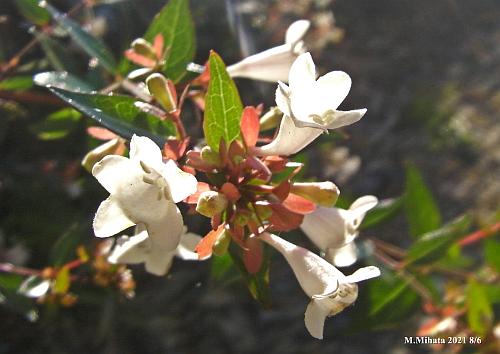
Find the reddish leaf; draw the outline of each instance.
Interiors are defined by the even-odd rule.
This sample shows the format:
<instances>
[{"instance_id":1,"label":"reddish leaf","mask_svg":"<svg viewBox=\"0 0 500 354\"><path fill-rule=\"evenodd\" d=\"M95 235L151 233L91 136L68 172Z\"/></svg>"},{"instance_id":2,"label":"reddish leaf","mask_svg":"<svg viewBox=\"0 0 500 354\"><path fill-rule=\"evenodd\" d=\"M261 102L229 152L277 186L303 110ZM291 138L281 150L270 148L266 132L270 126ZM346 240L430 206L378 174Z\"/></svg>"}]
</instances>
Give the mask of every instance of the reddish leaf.
<instances>
[{"instance_id":1,"label":"reddish leaf","mask_svg":"<svg viewBox=\"0 0 500 354\"><path fill-rule=\"evenodd\" d=\"M259 118L256 111L255 107L251 106L244 108L240 124L241 134L242 132L243 139L247 147L254 147L257 141L259 133Z\"/></svg>"},{"instance_id":2,"label":"reddish leaf","mask_svg":"<svg viewBox=\"0 0 500 354\"><path fill-rule=\"evenodd\" d=\"M159 59L162 57L163 53L164 39L162 33L160 33L156 35L154 39L153 46L155 50L156 57Z\"/></svg>"},{"instance_id":3,"label":"reddish leaf","mask_svg":"<svg viewBox=\"0 0 500 354\"><path fill-rule=\"evenodd\" d=\"M272 173L279 173L285 171L287 167L287 163L290 161L289 159L280 157L281 156L271 155L273 156L268 156L264 157L263 161Z\"/></svg>"},{"instance_id":4,"label":"reddish leaf","mask_svg":"<svg viewBox=\"0 0 500 354\"><path fill-rule=\"evenodd\" d=\"M111 140L117 137L118 135L105 128L101 127L93 126L87 128L87 133L91 136L97 139L104 140Z\"/></svg>"},{"instance_id":5,"label":"reddish leaf","mask_svg":"<svg viewBox=\"0 0 500 354\"><path fill-rule=\"evenodd\" d=\"M189 138L188 138L181 141L177 140L170 140L165 143L164 150L165 157L172 159L176 161L184 155L186 149L189 142Z\"/></svg>"},{"instance_id":6,"label":"reddish leaf","mask_svg":"<svg viewBox=\"0 0 500 354\"><path fill-rule=\"evenodd\" d=\"M289 195L290 191L290 182L287 180L285 180L282 182L277 186L273 188L273 192L272 193L282 202L286 200Z\"/></svg>"},{"instance_id":7,"label":"reddish leaf","mask_svg":"<svg viewBox=\"0 0 500 354\"><path fill-rule=\"evenodd\" d=\"M210 191L211 190L209 185L207 183L203 182L198 182L197 187L197 191L193 194L189 196L183 200L185 203L192 204L197 204L199 198L202 193L206 191Z\"/></svg>"},{"instance_id":8,"label":"reddish leaf","mask_svg":"<svg viewBox=\"0 0 500 354\"><path fill-rule=\"evenodd\" d=\"M134 50L130 49L129 49L124 52L125 57L136 64L140 65L144 67L154 67L156 63L156 61L150 58L144 56L135 52Z\"/></svg>"},{"instance_id":9,"label":"reddish leaf","mask_svg":"<svg viewBox=\"0 0 500 354\"><path fill-rule=\"evenodd\" d=\"M304 214L306 214L312 212L315 208L315 204L312 202L304 198L292 193L291 192L285 200L284 200L282 204L288 209L297 213Z\"/></svg>"},{"instance_id":10,"label":"reddish leaf","mask_svg":"<svg viewBox=\"0 0 500 354\"><path fill-rule=\"evenodd\" d=\"M224 231L225 223L219 226L216 231L210 231L203 239L198 245L194 251L198 254L198 258L201 259L205 258L211 255L212 253L212 249L213 245L221 233Z\"/></svg>"},{"instance_id":11,"label":"reddish leaf","mask_svg":"<svg viewBox=\"0 0 500 354\"><path fill-rule=\"evenodd\" d=\"M238 200L241 196L239 192L237 187L233 184L229 182L225 182L222 186L220 190L230 201L234 201Z\"/></svg>"},{"instance_id":12,"label":"reddish leaf","mask_svg":"<svg viewBox=\"0 0 500 354\"><path fill-rule=\"evenodd\" d=\"M270 231L289 231L298 227L302 224L304 215L294 212L288 209L284 206L280 204L270 204L269 206L273 211L272 215L267 219L273 224L269 228Z\"/></svg>"},{"instance_id":13,"label":"reddish leaf","mask_svg":"<svg viewBox=\"0 0 500 354\"><path fill-rule=\"evenodd\" d=\"M218 167L214 165L204 161L201 157L199 152L193 151L188 151L186 155L187 155L188 159L186 163L197 170L205 172L212 172Z\"/></svg>"},{"instance_id":14,"label":"reddish leaf","mask_svg":"<svg viewBox=\"0 0 500 354\"><path fill-rule=\"evenodd\" d=\"M246 240L245 244L247 249L243 251L242 257L244 262L247 269L250 274L256 274L261 269L262 263L262 248L261 241L256 237L251 237Z\"/></svg>"}]
</instances>

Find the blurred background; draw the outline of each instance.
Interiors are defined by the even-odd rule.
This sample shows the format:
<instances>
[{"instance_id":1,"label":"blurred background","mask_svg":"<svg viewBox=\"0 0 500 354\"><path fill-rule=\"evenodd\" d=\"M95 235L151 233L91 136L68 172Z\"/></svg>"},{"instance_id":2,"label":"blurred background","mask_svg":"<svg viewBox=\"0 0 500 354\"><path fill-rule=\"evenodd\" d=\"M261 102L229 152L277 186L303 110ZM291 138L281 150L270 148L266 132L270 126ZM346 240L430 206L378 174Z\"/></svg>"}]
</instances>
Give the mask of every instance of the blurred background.
<instances>
[{"instance_id":1,"label":"blurred background","mask_svg":"<svg viewBox=\"0 0 500 354\"><path fill-rule=\"evenodd\" d=\"M399 197L404 191L404 164L410 160L420 171L436 199L445 221L469 210L484 225L497 215L500 193L500 69L500 2L489 0L189 0L197 34L197 63L204 64L212 48L230 65L248 55L282 44L287 26L299 18L311 19L313 25L304 40L322 74L335 69L348 72L354 85L340 109L369 109L362 121L348 127L343 139L322 138L304 157L309 163L304 176L336 182L345 197L354 198L371 193L381 199ZM395 327L359 332L353 324L362 321L361 303L326 321L324 341L315 340L306 330L302 319L308 301L283 257L274 256L270 276L273 301L271 311L265 312L248 292L242 280L223 281L211 277L211 262L184 262L176 259L168 276L160 278L146 273L141 265L132 267L136 284L135 298L129 300L99 288L77 283L78 304L69 308L47 306L27 316L26 309L34 306L19 298L0 308L0 353L330 353L432 353L431 347L404 345L404 336L414 336L421 323L422 314L418 313ZM16 95L0 85L0 261L40 270L57 260L62 247L90 246L95 241L90 222L100 202L107 198L107 192L79 164L94 142L89 140L84 120L77 120L58 139L41 135L38 123L65 105L41 87ZM106 42L117 56L148 28L148 24L166 2L158 0L89 0L72 18L83 23ZM0 63L4 66L37 35L22 10L24 1L4 0L0 4ZM410 244L405 217L397 216L385 226L363 231L361 237L376 237L404 248ZM273 106L275 85L237 79L244 105ZM42 46L36 45L22 56L17 71L28 75L49 69ZM88 62L67 38L60 41L75 74L87 71ZM65 13L80 4L81 0L54 0L50 3ZM208 225L188 216L187 222L192 230L202 234ZM312 247L298 232L289 237L304 246ZM2 276L0 285L6 290L13 279ZM0 304L7 298L0 291ZM360 284L360 299L365 290Z\"/></svg>"}]
</instances>

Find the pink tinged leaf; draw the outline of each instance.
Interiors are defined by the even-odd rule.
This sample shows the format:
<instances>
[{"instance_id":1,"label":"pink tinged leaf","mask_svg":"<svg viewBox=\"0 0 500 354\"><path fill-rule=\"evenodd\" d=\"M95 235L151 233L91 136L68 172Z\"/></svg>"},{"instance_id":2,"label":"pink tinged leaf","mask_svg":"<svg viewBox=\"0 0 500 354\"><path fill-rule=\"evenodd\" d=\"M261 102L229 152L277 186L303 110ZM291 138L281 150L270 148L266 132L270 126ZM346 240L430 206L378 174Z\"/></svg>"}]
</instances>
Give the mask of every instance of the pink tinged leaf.
<instances>
[{"instance_id":1,"label":"pink tinged leaf","mask_svg":"<svg viewBox=\"0 0 500 354\"><path fill-rule=\"evenodd\" d=\"M215 231L210 231L202 240L198 245L194 251L198 254L198 258L201 259L205 258L211 255L213 246L217 239L224 230L225 224L221 224Z\"/></svg>"},{"instance_id":2,"label":"pink tinged leaf","mask_svg":"<svg viewBox=\"0 0 500 354\"><path fill-rule=\"evenodd\" d=\"M204 161L201 157L199 152L192 151L188 151L186 155L187 155L188 159L187 164L190 164L189 165L197 170L205 172L211 172L213 171L218 167L210 163Z\"/></svg>"},{"instance_id":3,"label":"pink tinged leaf","mask_svg":"<svg viewBox=\"0 0 500 354\"><path fill-rule=\"evenodd\" d=\"M119 136L105 128L94 126L87 128L87 133L91 136L97 139L104 140L110 140L114 139Z\"/></svg>"},{"instance_id":4,"label":"pink tinged leaf","mask_svg":"<svg viewBox=\"0 0 500 354\"><path fill-rule=\"evenodd\" d=\"M171 80L167 80L168 86L168 90L169 88L170 93L175 104L177 106L178 99L177 95L177 91L176 90L175 85Z\"/></svg>"},{"instance_id":5,"label":"pink tinged leaf","mask_svg":"<svg viewBox=\"0 0 500 354\"><path fill-rule=\"evenodd\" d=\"M220 192L224 194L230 201L234 201L238 200L241 196L239 192L237 187L233 184L229 182L227 182L222 185Z\"/></svg>"},{"instance_id":6,"label":"pink tinged leaf","mask_svg":"<svg viewBox=\"0 0 500 354\"><path fill-rule=\"evenodd\" d=\"M256 274L261 269L262 261L262 246L260 240L256 237L251 237L246 240L245 244L247 249L243 251L243 255L242 257L244 262L247 269L250 274Z\"/></svg>"},{"instance_id":7,"label":"pink tinged leaf","mask_svg":"<svg viewBox=\"0 0 500 354\"><path fill-rule=\"evenodd\" d=\"M312 202L304 198L292 193L291 192L285 200L284 200L282 204L288 209L297 213L304 214L310 213L311 212L315 210L315 204Z\"/></svg>"},{"instance_id":8,"label":"pink tinged leaf","mask_svg":"<svg viewBox=\"0 0 500 354\"><path fill-rule=\"evenodd\" d=\"M280 201L281 202L285 201L289 195L290 189L290 182L287 180L285 180L282 182L277 186L273 188L273 192L272 192Z\"/></svg>"},{"instance_id":9,"label":"pink tinged leaf","mask_svg":"<svg viewBox=\"0 0 500 354\"><path fill-rule=\"evenodd\" d=\"M188 138L181 141L175 140L170 140L165 143L164 150L165 157L168 158L172 159L176 161L184 155L186 149L189 142L189 138Z\"/></svg>"},{"instance_id":10,"label":"pink tinged leaf","mask_svg":"<svg viewBox=\"0 0 500 354\"><path fill-rule=\"evenodd\" d=\"M243 139L247 147L252 147L256 144L259 132L259 118L256 111L255 107L249 106L244 109L241 120L240 126L241 132L243 136Z\"/></svg>"},{"instance_id":11,"label":"pink tinged leaf","mask_svg":"<svg viewBox=\"0 0 500 354\"><path fill-rule=\"evenodd\" d=\"M164 39L162 34L160 33L156 35L154 39L153 46L154 47L156 56L158 59L162 57L163 53Z\"/></svg>"},{"instance_id":12,"label":"pink tinged leaf","mask_svg":"<svg viewBox=\"0 0 500 354\"><path fill-rule=\"evenodd\" d=\"M272 215L267 220L272 223L268 230L271 231L289 231L298 227L302 224L304 215L294 212L284 206L280 204L270 204L269 206L273 211Z\"/></svg>"},{"instance_id":13,"label":"pink tinged leaf","mask_svg":"<svg viewBox=\"0 0 500 354\"><path fill-rule=\"evenodd\" d=\"M137 53L133 50L129 49L124 52L125 57L134 63L140 65L144 67L154 67L156 63L156 61L150 58L148 58L142 55Z\"/></svg>"},{"instance_id":14,"label":"pink tinged leaf","mask_svg":"<svg viewBox=\"0 0 500 354\"><path fill-rule=\"evenodd\" d=\"M198 182L197 187L197 191L186 198L183 201L188 204L197 204L199 198L202 193L211 190L209 185L207 183L203 182Z\"/></svg>"}]
</instances>

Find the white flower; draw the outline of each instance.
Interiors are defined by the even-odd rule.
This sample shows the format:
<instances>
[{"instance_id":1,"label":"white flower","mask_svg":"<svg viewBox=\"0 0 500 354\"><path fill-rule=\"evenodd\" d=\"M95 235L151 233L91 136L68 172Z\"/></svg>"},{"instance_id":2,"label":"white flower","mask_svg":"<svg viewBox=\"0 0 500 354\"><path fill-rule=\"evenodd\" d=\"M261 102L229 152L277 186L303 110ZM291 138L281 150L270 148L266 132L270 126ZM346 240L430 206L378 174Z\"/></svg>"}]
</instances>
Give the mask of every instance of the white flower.
<instances>
[{"instance_id":1,"label":"white flower","mask_svg":"<svg viewBox=\"0 0 500 354\"><path fill-rule=\"evenodd\" d=\"M326 260L335 265L340 267L352 265L357 260L357 250L353 241L358 235L358 229L366 213L378 204L378 199L373 196L363 196L355 201L348 210L341 209L336 207L330 208L318 206L314 211L304 216L304 220L300 227L304 232L325 254Z\"/></svg>"},{"instance_id":2,"label":"white flower","mask_svg":"<svg viewBox=\"0 0 500 354\"><path fill-rule=\"evenodd\" d=\"M139 137L134 135L130 143L130 159L122 156L107 156L94 166L92 173L111 195L99 207L94 219L94 232L97 237L108 237L116 234L123 230L140 222L144 223L152 241L166 251L174 251L179 243L179 239L183 230L183 218L175 203L179 202L196 191L197 183L196 178L192 175L184 172L178 168L172 159L163 164L161 151L153 141L146 137Z\"/></svg>"},{"instance_id":3,"label":"white flower","mask_svg":"<svg viewBox=\"0 0 500 354\"><path fill-rule=\"evenodd\" d=\"M228 74L232 77L241 77L271 82L284 81L288 81L288 74L293 63L297 56L305 51L304 44L302 40L310 25L310 21L306 20L299 20L290 25L286 33L285 44L278 46L248 57L234 64L227 67Z\"/></svg>"},{"instance_id":4,"label":"white flower","mask_svg":"<svg viewBox=\"0 0 500 354\"><path fill-rule=\"evenodd\" d=\"M347 73L340 71L333 71L316 80L315 66L310 53L304 53L297 58L290 69L289 80L289 86L279 81L276 93L276 102L279 108L284 114L277 137L270 143L264 146L255 148L251 151L256 155L288 155L296 153L313 141L323 132L351 124L359 120L365 114L366 109L347 111L337 111L338 107L348 94L351 86L351 80Z\"/></svg>"},{"instance_id":5,"label":"white flower","mask_svg":"<svg viewBox=\"0 0 500 354\"><path fill-rule=\"evenodd\" d=\"M305 325L312 336L319 339L323 339L323 330L326 317L332 316L338 313L351 304L357 299L358 291L357 282L379 276L381 271L376 267L372 266L359 269L352 275L346 276L331 264L322 258L304 248L295 245L275 235L267 233L262 233L260 238L274 247L281 252L292 268L299 283L306 294L310 297L311 301L306 310L305 315Z\"/></svg>"},{"instance_id":6,"label":"white flower","mask_svg":"<svg viewBox=\"0 0 500 354\"><path fill-rule=\"evenodd\" d=\"M181 236L179 244L176 250L172 251L164 251L152 242L143 224L136 225L136 235L131 237L125 236L119 237L115 246L108 257L108 261L113 264L124 263L130 264L145 263L145 268L147 272L160 276L167 274L172 264L173 257L176 256L185 260L198 260L198 254L193 251L202 239L202 237L193 233L187 233L185 226Z\"/></svg>"}]
</instances>

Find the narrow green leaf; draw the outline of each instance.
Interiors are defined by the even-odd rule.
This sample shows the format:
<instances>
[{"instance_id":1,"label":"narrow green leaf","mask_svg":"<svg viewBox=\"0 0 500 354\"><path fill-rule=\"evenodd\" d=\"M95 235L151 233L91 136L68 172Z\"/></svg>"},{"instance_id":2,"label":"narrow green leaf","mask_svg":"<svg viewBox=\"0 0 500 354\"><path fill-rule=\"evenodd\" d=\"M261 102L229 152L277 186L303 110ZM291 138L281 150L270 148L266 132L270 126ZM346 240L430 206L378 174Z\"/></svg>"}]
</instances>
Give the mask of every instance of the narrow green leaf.
<instances>
[{"instance_id":1,"label":"narrow green leaf","mask_svg":"<svg viewBox=\"0 0 500 354\"><path fill-rule=\"evenodd\" d=\"M175 83L180 81L187 73L186 66L193 60L196 49L196 41L195 32L189 9L189 5L187 0L170 0L167 4L158 14L153 20L149 28L146 32L143 38L152 43L157 34L162 33L164 40L164 49L170 48L163 67L163 74L168 78Z\"/></svg>"},{"instance_id":2,"label":"narrow green leaf","mask_svg":"<svg viewBox=\"0 0 500 354\"><path fill-rule=\"evenodd\" d=\"M471 329L478 335L485 335L491 328L493 317L493 312L491 304L486 291L485 285L479 283L471 277L468 282L467 295L468 312L467 313L468 322Z\"/></svg>"},{"instance_id":3,"label":"narrow green leaf","mask_svg":"<svg viewBox=\"0 0 500 354\"><path fill-rule=\"evenodd\" d=\"M33 85L33 81L31 76L16 76L11 78L5 79L0 82L0 90L9 91L21 91L30 89Z\"/></svg>"},{"instance_id":4,"label":"narrow green leaf","mask_svg":"<svg viewBox=\"0 0 500 354\"><path fill-rule=\"evenodd\" d=\"M55 267L61 267L65 264L75 260L77 254L76 250L79 245L89 245L90 241L88 238L89 226L91 224L91 220L86 220L81 222L76 222L70 225L68 229L60 236L50 249L50 256L51 264Z\"/></svg>"},{"instance_id":5,"label":"narrow green leaf","mask_svg":"<svg viewBox=\"0 0 500 354\"><path fill-rule=\"evenodd\" d=\"M84 30L76 23L70 19L63 13L59 12L55 7L44 1L40 5L49 12L52 17L68 34L91 58L96 59L98 64L103 66L108 71L112 73L115 72L116 64L113 56L105 44L100 40Z\"/></svg>"},{"instance_id":6,"label":"narrow green leaf","mask_svg":"<svg viewBox=\"0 0 500 354\"><path fill-rule=\"evenodd\" d=\"M388 199L382 200L371 210L366 214L362 222L361 228L366 228L375 226L380 224L389 220L397 214L401 209L403 205L403 198L395 198L393 199Z\"/></svg>"},{"instance_id":7,"label":"narrow green leaf","mask_svg":"<svg viewBox=\"0 0 500 354\"><path fill-rule=\"evenodd\" d=\"M37 85L45 87L55 87L70 91L77 92L90 92L94 91L90 85L79 78L65 71L51 71L39 73L33 76L33 82Z\"/></svg>"},{"instance_id":8,"label":"narrow green leaf","mask_svg":"<svg viewBox=\"0 0 500 354\"><path fill-rule=\"evenodd\" d=\"M57 111L50 115L43 121L33 124L29 128L29 130L43 140L52 140L62 138L66 136L77 126L82 114L74 109L68 108Z\"/></svg>"},{"instance_id":9,"label":"narrow green leaf","mask_svg":"<svg viewBox=\"0 0 500 354\"><path fill-rule=\"evenodd\" d=\"M406 181L405 204L410 230L411 237L417 238L426 233L438 229L441 225L441 216L436 203L430 191L425 184L422 177L414 165L409 162L406 166Z\"/></svg>"},{"instance_id":10,"label":"narrow green leaf","mask_svg":"<svg viewBox=\"0 0 500 354\"><path fill-rule=\"evenodd\" d=\"M228 251L234 264L246 282L249 289L253 296L265 310L269 310L271 306L271 298L269 288L269 267L272 251L271 247L266 244L262 244L263 258L261 270L255 274L249 274L242 258L242 248L234 242L231 242Z\"/></svg>"},{"instance_id":11,"label":"narrow green leaf","mask_svg":"<svg viewBox=\"0 0 500 354\"><path fill-rule=\"evenodd\" d=\"M468 231L471 225L471 219L468 215L464 215L457 218L440 229L425 234L415 242L409 250L404 261L408 264L410 263L419 264L429 264L438 260L447 255L447 251L453 244L464 236Z\"/></svg>"},{"instance_id":12,"label":"narrow green leaf","mask_svg":"<svg viewBox=\"0 0 500 354\"><path fill-rule=\"evenodd\" d=\"M491 239L487 239L484 243L484 251L486 263L492 267L498 272L500 272L500 243Z\"/></svg>"},{"instance_id":13,"label":"narrow green leaf","mask_svg":"<svg viewBox=\"0 0 500 354\"><path fill-rule=\"evenodd\" d=\"M41 27L46 26L50 21L50 14L45 9L41 8L38 4L40 0L14 0L14 3L25 18L34 24Z\"/></svg>"},{"instance_id":14,"label":"narrow green leaf","mask_svg":"<svg viewBox=\"0 0 500 354\"><path fill-rule=\"evenodd\" d=\"M158 146L163 147L167 140L167 136L175 135L175 128L172 122L160 119L152 115L147 114L135 106L136 99L128 96L108 95L77 93L53 87L49 89L59 97L84 114L115 133L129 139L135 134L142 136L146 136L153 140Z\"/></svg>"},{"instance_id":15,"label":"narrow green leaf","mask_svg":"<svg viewBox=\"0 0 500 354\"><path fill-rule=\"evenodd\" d=\"M228 146L235 140L241 140L240 123L243 108L236 85L226 72L225 64L217 53L211 52L209 61L210 73L210 78L206 101L206 107L203 127L207 144L214 150L218 152L221 138L223 138Z\"/></svg>"},{"instance_id":16,"label":"narrow green leaf","mask_svg":"<svg viewBox=\"0 0 500 354\"><path fill-rule=\"evenodd\" d=\"M59 271L56 277L55 282L54 291L59 294L65 294L68 290L70 286L71 281L70 280L70 272L68 267L64 266Z\"/></svg>"}]
</instances>

